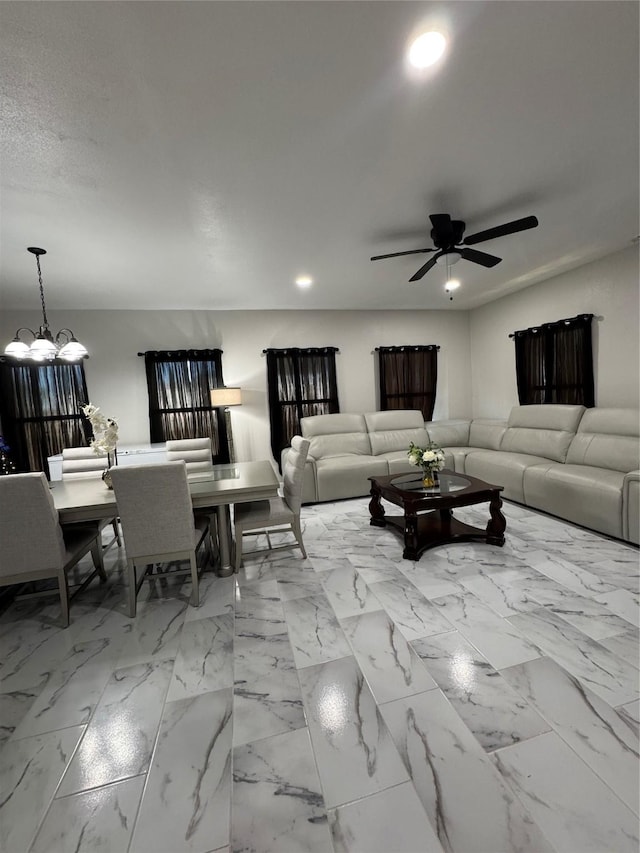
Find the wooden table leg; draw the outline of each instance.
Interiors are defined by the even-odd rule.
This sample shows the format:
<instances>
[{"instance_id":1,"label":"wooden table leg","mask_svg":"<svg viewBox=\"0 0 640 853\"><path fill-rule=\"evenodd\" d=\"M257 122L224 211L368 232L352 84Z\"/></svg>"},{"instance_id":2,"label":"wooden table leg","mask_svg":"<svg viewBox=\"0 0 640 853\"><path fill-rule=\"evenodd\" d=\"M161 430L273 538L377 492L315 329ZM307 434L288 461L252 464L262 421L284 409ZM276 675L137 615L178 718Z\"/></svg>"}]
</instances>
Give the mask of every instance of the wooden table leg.
<instances>
[{"instance_id":1,"label":"wooden table leg","mask_svg":"<svg viewBox=\"0 0 640 853\"><path fill-rule=\"evenodd\" d=\"M416 513L408 513L405 515L404 536L404 544L403 559L419 560L418 547L418 519Z\"/></svg>"},{"instance_id":2,"label":"wooden table leg","mask_svg":"<svg viewBox=\"0 0 640 853\"><path fill-rule=\"evenodd\" d=\"M371 517L370 521L370 525L382 527L386 527L385 512L381 502L381 493L372 486L371 493L371 499L369 505L369 509Z\"/></svg>"},{"instance_id":3,"label":"wooden table leg","mask_svg":"<svg viewBox=\"0 0 640 853\"><path fill-rule=\"evenodd\" d=\"M502 546L505 541L504 532L506 528L506 520L501 511L502 501L498 493L491 500L489 505L490 519L487 525L486 532L486 543Z\"/></svg>"}]
</instances>

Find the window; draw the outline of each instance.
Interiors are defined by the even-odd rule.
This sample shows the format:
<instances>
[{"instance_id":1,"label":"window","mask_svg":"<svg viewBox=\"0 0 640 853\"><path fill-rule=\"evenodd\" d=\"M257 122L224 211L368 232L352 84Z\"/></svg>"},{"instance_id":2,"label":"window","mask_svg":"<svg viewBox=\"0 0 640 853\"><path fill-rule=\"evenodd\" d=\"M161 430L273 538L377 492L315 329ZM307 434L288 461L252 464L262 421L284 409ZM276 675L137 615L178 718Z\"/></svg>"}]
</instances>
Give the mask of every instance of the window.
<instances>
[{"instance_id":1,"label":"window","mask_svg":"<svg viewBox=\"0 0 640 853\"><path fill-rule=\"evenodd\" d=\"M339 412L335 359L336 347L298 349L266 349L269 408L271 431L271 445L274 458L279 464L282 450L289 445L292 437L301 432L300 421L302 417Z\"/></svg>"},{"instance_id":2,"label":"window","mask_svg":"<svg viewBox=\"0 0 640 853\"><path fill-rule=\"evenodd\" d=\"M426 422L432 419L435 403L437 379L437 354L439 347L435 345L418 346L381 347L376 350L379 355L379 376L380 410L408 409L420 410Z\"/></svg>"},{"instance_id":3,"label":"window","mask_svg":"<svg viewBox=\"0 0 640 853\"><path fill-rule=\"evenodd\" d=\"M210 437L212 442L213 463L230 462L226 428L223 409L211 407L210 389L223 387L221 349L209 350L148 351L144 353L149 402L150 437L151 443L177 439Z\"/></svg>"},{"instance_id":4,"label":"window","mask_svg":"<svg viewBox=\"0 0 640 853\"><path fill-rule=\"evenodd\" d=\"M592 346L592 314L584 314L576 317L515 332L512 336L515 342L516 375L520 405L553 403L568 404L578 404L590 407L595 406Z\"/></svg>"},{"instance_id":5,"label":"window","mask_svg":"<svg viewBox=\"0 0 640 853\"><path fill-rule=\"evenodd\" d=\"M18 472L43 471L49 476L47 457L61 453L64 447L87 445L91 432L89 425L80 409L89 402L83 363L54 362L43 364L27 364L6 358L0 362L0 418L2 422L4 437L11 450Z\"/></svg>"}]
</instances>

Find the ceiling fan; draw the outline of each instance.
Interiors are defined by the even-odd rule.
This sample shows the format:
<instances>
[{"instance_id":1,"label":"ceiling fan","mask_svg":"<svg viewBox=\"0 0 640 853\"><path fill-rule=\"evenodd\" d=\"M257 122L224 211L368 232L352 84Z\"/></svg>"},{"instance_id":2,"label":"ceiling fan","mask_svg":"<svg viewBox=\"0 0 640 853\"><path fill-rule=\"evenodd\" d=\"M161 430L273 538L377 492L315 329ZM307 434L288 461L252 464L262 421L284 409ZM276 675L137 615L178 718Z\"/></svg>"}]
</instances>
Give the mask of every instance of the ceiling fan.
<instances>
[{"instance_id":1,"label":"ceiling fan","mask_svg":"<svg viewBox=\"0 0 640 853\"><path fill-rule=\"evenodd\" d=\"M431 214L429 218L433 226L430 233L435 247L390 253L371 257L372 261L405 255L436 252L408 281L418 281L437 263L455 264L461 258L486 267L493 267L502 261L499 257L467 247L499 237L534 228L538 225L538 219L534 216L529 216L473 234L463 239L466 223L459 220L452 220L449 214Z\"/></svg>"}]
</instances>

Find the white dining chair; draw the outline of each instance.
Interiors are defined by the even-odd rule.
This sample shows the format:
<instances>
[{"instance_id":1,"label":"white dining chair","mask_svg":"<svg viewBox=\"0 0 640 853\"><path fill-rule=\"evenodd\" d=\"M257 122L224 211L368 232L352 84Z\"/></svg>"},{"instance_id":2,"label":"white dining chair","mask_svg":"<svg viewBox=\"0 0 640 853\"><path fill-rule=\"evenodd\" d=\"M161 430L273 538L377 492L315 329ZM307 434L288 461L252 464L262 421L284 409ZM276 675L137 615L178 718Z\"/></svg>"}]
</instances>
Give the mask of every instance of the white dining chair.
<instances>
[{"instance_id":1,"label":"white dining chair","mask_svg":"<svg viewBox=\"0 0 640 853\"><path fill-rule=\"evenodd\" d=\"M304 558L307 557L303 542L300 518L303 477L310 441L295 435L291 441L291 449L284 467L283 476L283 494L264 500L234 504L235 560L235 573L239 571L243 553L243 537L251 535L256 536L262 534L266 536L269 550L276 550L299 547ZM293 532L296 542L287 542L274 546L271 541L270 533ZM244 554L255 553L263 549L258 549Z\"/></svg>"},{"instance_id":2,"label":"white dining chair","mask_svg":"<svg viewBox=\"0 0 640 853\"><path fill-rule=\"evenodd\" d=\"M98 574L102 582L107 580L103 564L99 530L95 524L77 524L61 527L47 480L43 472L0 476L0 587L51 578L57 578L60 598L63 627L69 626L69 602ZM79 585L70 598L69 591L68 574L88 552L92 554L94 569Z\"/></svg>"},{"instance_id":3,"label":"white dining chair","mask_svg":"<svg viewBox=\"0 0 640 853\"><path fill-rule=\"evenodd\" d=\"M169 462L156 464L112 468L112 480L123 532L127 561L128 585L128 616L135 617L137 595L149 567L155 564L189 560L190 568L184 572L173 572L170 574L190 574L192 582L191 605L199 606L197 551L204 546L207 560L211 553L209 519L205 516L194 517L188 483L185 462ZM136 570L145 567L138 578Z\"/></svg>"},{"instance_id":4,"label":"white dining chair","mask_svg":"<svg viewBox=\"0 0 640 853\"><path fill-rule=\"evenodd\" d=\"M107 454L96 454L91 447L82 447L64 448L62 452L62 481L84 479L99 478L107 467L108 463ZM99 522L100 532L110 524L113 528L115 538L103 546L105 551L116 541L119 548L122 544L117 516L110 519L104 519Z\"/></svg>"},{"instance_id":5,"label":"white dining chair","mask_svg":"<svg viewBox=\"0 0 640 853\"><path fill-rule=\"evenodd\" d=\"M166 445L167 461L185 461L188 479L193 479L213 473L212 449L211 438L202 438L167 440ZM196 516L207 515L209 519L212 547L216 557L219 556L219 547L218 516L216 508L200 508L194 512Z\"/></svg>"},{"instance_id":6,"label":"white dining chair","mask_svg":"<svg viewBox=\"0 0 640 853\"><path fill-rule=\"evenodd\" d=\"M212 449L211 438L203 438L168 440L166 444L167 461L185 461L188 475L213 472Z\"/></svg>"}]
</instances>

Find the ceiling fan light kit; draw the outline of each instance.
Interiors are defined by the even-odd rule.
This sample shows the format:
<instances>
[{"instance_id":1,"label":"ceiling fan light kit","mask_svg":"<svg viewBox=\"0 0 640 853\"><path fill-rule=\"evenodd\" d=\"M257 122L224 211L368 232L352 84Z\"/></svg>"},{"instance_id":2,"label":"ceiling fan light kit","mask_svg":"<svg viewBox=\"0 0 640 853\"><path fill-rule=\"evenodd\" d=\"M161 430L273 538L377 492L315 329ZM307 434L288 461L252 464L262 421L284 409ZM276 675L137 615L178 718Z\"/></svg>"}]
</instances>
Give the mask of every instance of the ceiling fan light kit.
<instances>
[{"instance_id":1,"label":"ceiling fan light kit","mask_svg":"<svg viewBox=\"0 0 640 853\"><path fill-rule=\"evenodd\" d=\"M432 227L430 235L435 247L424 248L384 254L371 257L372 261L413 254L428 253L436 253L408 280L411 282L420 280L436 264L445 264L447 272L447 281L449 281L449 267L462 259L490 268L496 266L502 259L493 255L467 247L493 239L537 227L539 219L532 215L478 232L463 239L466 223L461 220L452 220L450 214L430 214Z\"/></svg>"},{"instance_id":2,"label":"ceiling fan light kit","mask_svg":"<svg viewBox=\"0 0 640 853\"><path fill-rule=\"evenodd\" d=\"M52 361L57 358L70 362L75 362L88 357L88 351L76 338L73 332L67 328L61 329L54 337L50 330L47 318L43 284L40 263L40 256L46 254L46 250L38 247L28 247L28 251L36 256L41 305L43 317L43 322L36 333L28 327L20 327L16 332L13 340L5 347L4 354L17 359L37 362ZM21 332L28 332L34 337L30 345L23 341L20 336Z\"/></svg>"}]
</instances>

